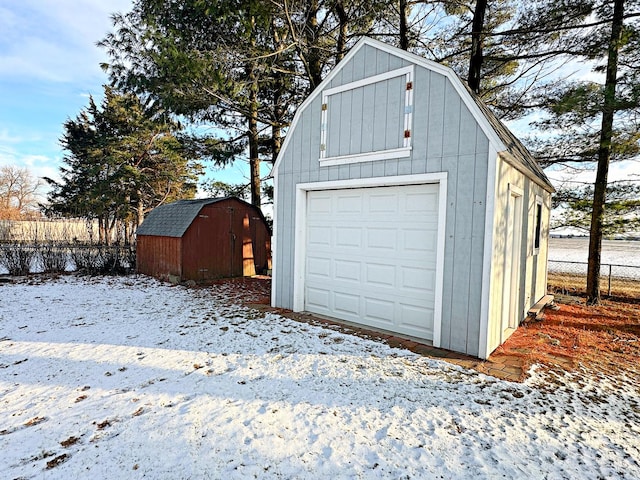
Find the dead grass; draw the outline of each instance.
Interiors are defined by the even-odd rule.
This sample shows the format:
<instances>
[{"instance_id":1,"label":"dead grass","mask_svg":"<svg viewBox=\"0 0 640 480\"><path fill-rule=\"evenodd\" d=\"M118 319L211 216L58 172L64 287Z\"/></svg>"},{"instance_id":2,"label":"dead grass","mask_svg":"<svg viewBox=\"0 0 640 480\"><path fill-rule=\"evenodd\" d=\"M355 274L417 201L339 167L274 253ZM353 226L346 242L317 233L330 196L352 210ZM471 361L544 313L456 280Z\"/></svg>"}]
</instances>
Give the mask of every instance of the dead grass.
<instances>
[{"instance_id":1,"label":"dead grass","mask_svg":"<svg viewBox=\"0 0 640 480\"><path fill-rule=\"evenodd\" d=\"M571 370L583 367L589 370L608 374L627 373L633 376L640 376L640 305L626 302L605 300L602 305L588 308L582 298L563 296L559 296L558 311L546 309L544 320L523 325L498 349L502 354L523 358L525 368L535 363Z\"/></svg>"},{"instance_id":2,"label":"dead grass","mask_svg":"<svg viewBox=\"0 0 640 480\"><path fill-rule=\"evenodd\" d=\"M585 293L586 289L586 276L582 275L566 273L548 273L548 287L550 292L554 293L574 295L581 295ZM631 301L640 299L640 282L636 279L612 278L610 286L606 277L601 279L601 294L623 299L627 299Z\"/></svg>"}]
</instances>

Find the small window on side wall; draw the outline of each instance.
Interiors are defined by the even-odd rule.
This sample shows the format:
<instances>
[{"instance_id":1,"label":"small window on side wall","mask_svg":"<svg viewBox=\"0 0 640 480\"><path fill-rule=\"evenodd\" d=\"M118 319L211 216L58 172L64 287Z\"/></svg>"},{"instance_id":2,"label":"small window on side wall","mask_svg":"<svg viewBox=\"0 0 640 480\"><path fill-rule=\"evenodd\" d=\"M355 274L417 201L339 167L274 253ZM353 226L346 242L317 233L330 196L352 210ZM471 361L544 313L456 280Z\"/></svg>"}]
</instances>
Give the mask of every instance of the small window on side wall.
<instances>
[{"instance_id":1,"label":"small window on side wall","mask_svg":"<svg viewBox=\"0 0 640 480\"><path fill-rule=\"evenodd\" d=\"M535 255L539 253L540 246L541 242L542 226L542 199L540 196L536 196L535 221L534 245L534 249L533 254Z\"/></svg>"}]
</instances>

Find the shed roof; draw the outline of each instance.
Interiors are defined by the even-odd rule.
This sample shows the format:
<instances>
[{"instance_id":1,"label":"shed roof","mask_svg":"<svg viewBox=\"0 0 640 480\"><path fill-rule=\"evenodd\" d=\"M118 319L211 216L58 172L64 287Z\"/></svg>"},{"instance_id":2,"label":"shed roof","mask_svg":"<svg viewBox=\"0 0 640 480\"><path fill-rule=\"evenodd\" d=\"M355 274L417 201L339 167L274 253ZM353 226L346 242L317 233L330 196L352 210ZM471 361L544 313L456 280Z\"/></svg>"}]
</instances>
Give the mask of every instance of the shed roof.
<instances>
[{"instance_id":1,"label":"shed roof","mask_svg":"<svg viewBox=\"0 0 640 480\"><path fill-rule=\"evenodd\" d=\"M220 198L210 198L204 199L182 200L158 206L149 213L141 225L137 229L137 235L165 236L166 237L182 237L188 228L204 206L230 199L236 197L224 197Z\"/></svg>"},{"instance_id":2,"label":"shed roof","mask_svg":"<svg viewBox=\"0 0 640 480\"><path fill-rule=\"evenodd\" d=\"M523 169L531 173L536 181L545 189L552 192L555 190L550 181L534 157L522 143L495 114L480 98L480 97L467 88L469 93L485 117L504 145L506 150L498 152L502 157L516 168Z\"/></svg>"}]
</instances>

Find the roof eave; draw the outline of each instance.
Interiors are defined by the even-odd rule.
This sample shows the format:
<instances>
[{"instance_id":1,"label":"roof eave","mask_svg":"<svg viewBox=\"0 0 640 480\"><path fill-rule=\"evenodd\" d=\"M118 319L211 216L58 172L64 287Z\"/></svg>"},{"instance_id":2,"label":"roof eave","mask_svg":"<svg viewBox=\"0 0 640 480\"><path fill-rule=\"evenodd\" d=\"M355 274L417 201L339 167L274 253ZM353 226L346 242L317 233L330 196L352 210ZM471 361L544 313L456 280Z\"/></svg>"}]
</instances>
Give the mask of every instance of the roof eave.
<instances>
[{"instance_id":1,"label":"roof eave","mask_svg":"<svg viewBox=\"0 0 640 480\"><path fill-rule=\"evenodd\" d=\"M544 179L538 176L514 157L510 152L506 151L500 151L497 155L509 165L524 175L545 190L550 193L554 193L555 189L548 179L544 178Z\"/></svg>"}]
</instances>

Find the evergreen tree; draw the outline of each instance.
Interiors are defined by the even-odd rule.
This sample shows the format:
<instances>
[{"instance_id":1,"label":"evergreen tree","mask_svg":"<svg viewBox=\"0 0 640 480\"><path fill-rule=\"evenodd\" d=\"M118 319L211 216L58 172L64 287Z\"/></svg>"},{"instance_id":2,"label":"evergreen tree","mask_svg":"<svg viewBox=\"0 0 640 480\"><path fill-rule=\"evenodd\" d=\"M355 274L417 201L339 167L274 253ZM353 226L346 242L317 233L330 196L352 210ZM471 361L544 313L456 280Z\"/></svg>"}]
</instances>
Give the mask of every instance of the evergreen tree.
<instances>
[{"instance_id":1,"label":"evergreen tree","mask_svg":"<svg viewBox=\"0 0 640 480\"><path fill-rule=\"evenodd\" d=\"M567 83L548 94L544 102L549 117L537 124L552 134L537 144L538 149L547 164L562 163L572 166L577 163L589 167L596 166L596 174L591 205L590 236L587 287L587 302L594 305L600 303L600 283L601 241L606 228L608 173L610 162L633 158L640 153L640 75L637 67L640 56L640 2L636 0L564 0L560 5L549 1L538 10L537 28L546 35L554 31L555 44L547 46L571 59L588 61L595 65L593 79ZM569 16L561 10L562 5L571 7Z\"/></svg>"},{"instance_id":2,"label":"evergreen tree","mask_svg":"<svg viewBox=\"0 0 640 480\"><path fill-rule=\"evenodd\" d=\"M602 228L603 236L612 237L630 232L640 232L640 185L630 181L623 181L609 184L607 190ZM594 189L593 185L585 185L578 188L566 186L558 189L553 198L553 208L558 211L552 222L551 228L568 227L576 228L589 233L591 223Z\"/></svg>"},{"instance_id":3,"label":"evergreen tree","mask_svg":"<svg viewBox=\"0 0 640 480\"><path fill-rule=\"evenodd\" d=\"M189 145L178 136L179 125L150 108L146 108L135 95L118 93L106 86L104 99L99 107L91 97L88 105L76 118L67 120L64 124L64 132L60 141L67 153L64 158L65 165L61 167L61 182L45 179L53 187L49 195L49 212L74 217L82 217L99 220L100 242L109 243L117 226L122 226L131 235L134 226L139 224L149 210L165 202L181 198L191 198L195 194L197 176L200 171L199 164L193 160Z\"/></svg>"},{"instance_id":4,"label":"evergreen tree","mask_svg":"<svg viewBox=\"0 0 640 480\"><path fill-rule=\"evenodd\" d=\"M270 159L278 152L280 131L287 122L289 86L294 79L289 75L288 52L281 37L282 25L275 21L274 11L269 2L251 1L231 1L203 2L196 0L185 0L171 3L153 0L138 0L129 14L113 16L116 30L102 42L113 60L105 66L116 84L150 97L174 114L181 115L193 121L211 124L221 131L220 148L214 158L219 165L237 158L248 149L251 177L251 196L253 204L260 206L260 152Z\"/></svg>"}]
</instances>

